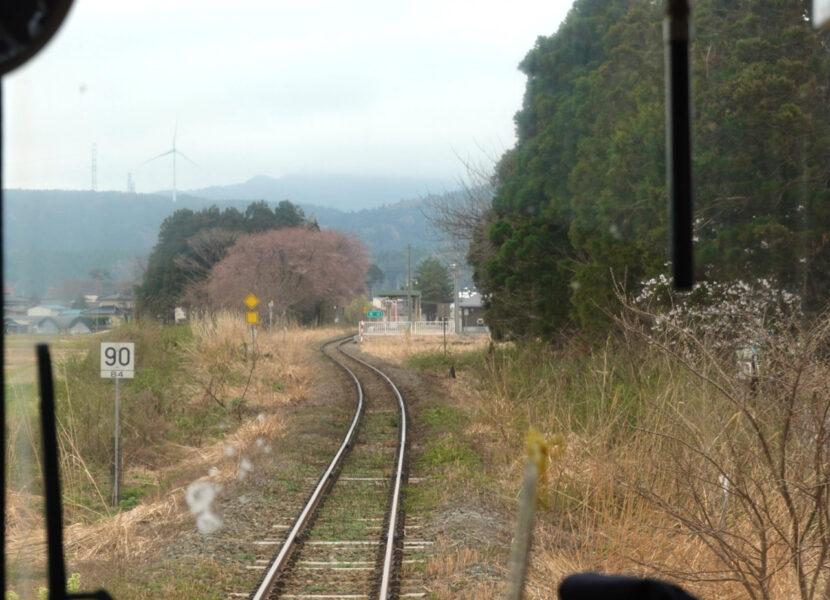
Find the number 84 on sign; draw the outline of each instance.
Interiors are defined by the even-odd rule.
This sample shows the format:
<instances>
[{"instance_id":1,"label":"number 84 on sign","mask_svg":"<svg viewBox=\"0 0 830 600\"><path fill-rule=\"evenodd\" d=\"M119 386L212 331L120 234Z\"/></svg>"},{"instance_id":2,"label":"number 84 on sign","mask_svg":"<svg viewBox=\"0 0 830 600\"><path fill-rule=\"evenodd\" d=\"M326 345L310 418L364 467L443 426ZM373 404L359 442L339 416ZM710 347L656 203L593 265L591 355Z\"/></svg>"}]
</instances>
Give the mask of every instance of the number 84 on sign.
<instances>
[{"instance_id":1,"label":"number 84 on sign","mask_svg":"<svg viewBox=\"0 0 830 600\"><path fill-rule=\"evenodd\" d=\"M110 379L127 378L134 378L135 366L135 358L134 343L122 342L124 343L101 343L101 358L100 365L101 377Z\"/></svg>"}]
</instances>

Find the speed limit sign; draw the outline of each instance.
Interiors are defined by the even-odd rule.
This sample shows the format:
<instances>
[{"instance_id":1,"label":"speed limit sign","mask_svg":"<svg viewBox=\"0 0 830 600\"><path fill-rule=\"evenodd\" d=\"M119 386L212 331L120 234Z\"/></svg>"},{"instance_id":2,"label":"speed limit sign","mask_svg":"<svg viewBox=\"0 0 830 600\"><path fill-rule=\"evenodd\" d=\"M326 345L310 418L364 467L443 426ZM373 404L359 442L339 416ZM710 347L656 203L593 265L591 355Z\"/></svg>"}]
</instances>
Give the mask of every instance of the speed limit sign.
<instances>
[{"instance_id":1,"label":"speed limit sign","mask_svg":"<svg viewBox=\"0 0 830 600\"><path fill-rule=\"evenodd\" d=\"M101 343L101 356L100 365L101 377L110 379L129 378L134 378L135 366L135 360L134 343Z\"/></svg>"}]
</instances>

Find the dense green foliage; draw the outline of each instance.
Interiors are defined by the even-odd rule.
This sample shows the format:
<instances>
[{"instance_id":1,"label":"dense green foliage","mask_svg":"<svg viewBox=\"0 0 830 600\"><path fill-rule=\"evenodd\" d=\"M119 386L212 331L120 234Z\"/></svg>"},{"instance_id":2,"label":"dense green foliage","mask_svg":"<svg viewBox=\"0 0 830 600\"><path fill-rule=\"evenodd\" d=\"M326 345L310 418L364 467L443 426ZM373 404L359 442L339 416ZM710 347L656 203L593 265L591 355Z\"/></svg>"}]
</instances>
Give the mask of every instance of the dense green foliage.
<instances>
[{"instance_id":1,"label":"dense green foliage","mask_svg":"<svg viewBox=\"0 0 830 600\"><path fill-rule=\"evenodd\" d=\"M143 314L164 320L171 320L173 308L183 302L186 285L194 283L193 276L204 278L212 265L221 260L234 237L220 234L211 238L212 245L207 252L200 252L193 242L198 233L212 230L216 233L223 232L252 233L287 227L295 227L305 223L305 216L302 210L288 201L281 201L272 211L264 200L249 204L244 214L235 208L227 208L222 212L215 206L195 212L188 209L178 210L161 224L159 240L151 253L143 282L137 289L136 297L139 311ZM198 273L188 267L188 257L200 263Z\"/></svg>"},{"instance_id":2,"label":"dense green foliage","mask_svg":"<svg viewBox=\"0 0 830 600\"><path fill-rule=\"evenodd\" d=\"M432 256L423 260L416 269L414 285L421 293L422 309L426 314L427 320L437 319L437 303L450 303L453 299L453 285L448 268L437 259Z\"/></svg>"},{"instance_id":3,"label":"dense green foliage","mask_svg":"<svg viewBox=\"0 0 830 600\"><path fill-rule=\"evenodd\" d=\"M615 284L634 292L643 280L667 271L664 75L661 4L642 0L578 0L555 36L540 38L519 67L529 77L523 106L516 116L518 144L503 156L496 173L498 187L489 217L481 221L471 256L478 288L489 298L488 322L497 335L548 337L561 328L577 326L589 331L602 330L613 307ZM702 0L694 4L693 79L696 209L696 277L722 280L740 277L771 278L784 288L802 294L806 308L818 309L830 290L830 120L830 36L811 30L800 0Z\"/></svg>"},{"instance_id":4,"label":"dense green foliage","mask_svg":"<svg viewBox=\"0 0 830 600\"><path fill-rule=\"evenodd\" d=\"M375 285L385 280L385 274L376 263L371 263L367 272L366 283L367 287L370 291L371 296L371 291Z\"/></svg>"}]
</instances>

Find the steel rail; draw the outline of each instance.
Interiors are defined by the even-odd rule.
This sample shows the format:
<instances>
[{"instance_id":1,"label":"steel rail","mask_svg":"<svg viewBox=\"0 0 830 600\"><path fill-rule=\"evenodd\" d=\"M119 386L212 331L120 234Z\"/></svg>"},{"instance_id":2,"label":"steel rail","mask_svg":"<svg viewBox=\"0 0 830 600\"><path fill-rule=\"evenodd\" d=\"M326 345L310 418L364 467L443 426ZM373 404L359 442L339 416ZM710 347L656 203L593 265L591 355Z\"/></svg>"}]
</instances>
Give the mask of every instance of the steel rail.
<instances>
[{"instance_id":1,"label":"steel rail","mask_svg":"<svg viewBox=\"0 0 830 600\"><path fill-rule=\"evenodd\" d=\"M390 511L389 525L385 536L386 540L378 600L387 600L389 595L392 575L392 568L394 561L395 537L398 525L397 521L404 475L407 426L407 416L405 402L398 388L387 375L371 364L344 352L338 346L338 351L374 371L388 383L398 400L398 406L401 417L400 432L392 497Z\"/></svg>"},{"instance_id":2,"label":"steel rail","mask_svg":"<svg viewBox=\"0 0 830 600\"><path fill-rule=\"evenodd\" d=\"M263 600L270 594L279 575L289 560L297 538L304 528L322 498L331 478L341 463L347 450L355 437L364 408L364 396L363 389L355 374L343 365L323 352L327 356L346 371L352 378L356 386L358 394L358 400L354 416L339 448L318 482L309 499L288 535L279 553L270 566L256 592L251 596L251 600ZM324 343L321 350L327 346L339 342L343 343L344 338L340 338ZM352 334L345 339L352 339Z\"/></svg>"},{"instance_id":3,"label":"steel rail","mask_svg":"<svg viewBox=\"0 0 830 600\"><path fill-rule=\"evenodd\" d=\"M256 592L251 596L249 600L263 600L271 594L279 576L290 559L296 542L331 483L333 475L340 466L351 443L356 435L365 404L363 389L358 378L354 372L341 362L324 352L327 357L347 372L354 382L358 392L358 402L353 419L340 447L322 476L287 537L279 553L272 563ZM387 600L390 594L395 554L396 533L398 528L398 518L405 473L407 434L407 414L404 399L398 388L387 375L374 366L343 351L341 346L354 336L350 335L346 338L339 338L323 344L321 350L328 346L339 342L337 349L340 353L372 370L385 380L395 394L401 419L399 428L398 445L389 513L388 527L384 537L385 543L378 590L378 600Z\"/></svg>"}]
</instances>

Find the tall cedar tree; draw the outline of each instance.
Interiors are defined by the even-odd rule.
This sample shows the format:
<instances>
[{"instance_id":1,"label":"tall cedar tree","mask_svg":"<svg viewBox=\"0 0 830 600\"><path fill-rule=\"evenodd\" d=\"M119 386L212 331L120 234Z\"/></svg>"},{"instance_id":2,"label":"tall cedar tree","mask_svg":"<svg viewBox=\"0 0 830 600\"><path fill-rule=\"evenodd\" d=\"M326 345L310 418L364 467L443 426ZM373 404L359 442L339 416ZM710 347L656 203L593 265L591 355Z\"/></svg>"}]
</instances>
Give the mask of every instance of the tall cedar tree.
<instances>
[{"instance_id":1,"label":"tall cedar tree","mask_svg":"<svg viewBox=\"0 0 830 600\"><path fill-rule=\"evenodd\" d=\"M641 280L667 271L664 75L660 4L646 0L578 0L555 36L540 38L519 67L528 77L523 107L516 116L517 145L505 154L497 168L498 182L490 218L481 222L469 257L477 285L488 300L488 322L496 335L552 337L559 329L577 326L589 332L603 332L608 311L614 311L614 286L621 284L634 293ZM805 18L805 4L799 0L701 0L694 4L695 35L692 43L696 193L697 276L718 279L769 278L804 297L805 306L817 311L830 292L830 119L830 32L814 32Z\"/></svg>"},{"instance_id":2,"label":"tall cedar tree","mask_svg":"<svg viewBox=\"0 0 830 600\"><path fill-rule=\"evenodd\" d=\"M431 320L437 318L437 304L452 302L453 286L449 270L438 259L430 257L423 260L416 269L415 282L416 289L421 292L422 308L426 314L426 319Z\"/></svg>"}]
</instances>

